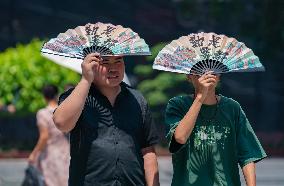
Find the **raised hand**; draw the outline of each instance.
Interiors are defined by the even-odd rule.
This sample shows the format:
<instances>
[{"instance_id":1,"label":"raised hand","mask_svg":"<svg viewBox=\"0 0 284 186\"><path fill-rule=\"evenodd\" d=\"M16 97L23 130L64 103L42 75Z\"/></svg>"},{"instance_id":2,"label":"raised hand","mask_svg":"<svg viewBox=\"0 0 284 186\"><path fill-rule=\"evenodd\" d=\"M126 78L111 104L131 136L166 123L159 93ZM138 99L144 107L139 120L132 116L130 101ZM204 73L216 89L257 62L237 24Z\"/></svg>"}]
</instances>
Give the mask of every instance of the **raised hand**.
<instances>
[{"instance_id":1,"label":"raised hand","mask_svg":"<svg viewBox=\"0 0 284 186\"><path fill-rule=\"evenodd\" d=\"M90 83L92 83L94 79L96 71L99 65L102 61L102 59L98 53L92 53L87 55L81 65L82 69L82 78L86 80Z\"/></svg>"},{"instance_id":2,"label":"raised hand","mask_svg":"<svg viewBox=\"0 0 284 186\"><path fill-rule=\"evenodd\" d=\"M202 103L205 99L208 93L208 90L211 88L215 88L217 84L218 80L218 77L210 72L209 72L207 73L206 73L201 76L191 76L191 80L194 86L197 91L197 93L196 97L200 99L200 100Z\"/></svg>"}]
</instances>

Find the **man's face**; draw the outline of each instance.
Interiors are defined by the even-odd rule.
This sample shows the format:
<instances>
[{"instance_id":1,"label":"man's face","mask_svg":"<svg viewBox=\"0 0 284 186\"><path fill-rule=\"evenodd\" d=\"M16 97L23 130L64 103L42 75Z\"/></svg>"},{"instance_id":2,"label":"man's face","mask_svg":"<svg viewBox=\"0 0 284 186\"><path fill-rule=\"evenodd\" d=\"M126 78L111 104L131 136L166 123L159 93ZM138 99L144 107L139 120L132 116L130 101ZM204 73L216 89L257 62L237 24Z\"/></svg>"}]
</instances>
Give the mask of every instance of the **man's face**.
<instances>
[{"instance_id":1,"label":"man's face","mask_svg":"<svg viewBox=\"0 0 284 186\"><path fill-rule=\"evenodd\" d=\"M124 75L125 67L123 59L121 56L115 56L110 57L103 57L103 61L97 66L95 66L95 75L94 82L96 85L109 87L113 87L117 86L122 82Z\"/></svg>"}]
</instances>

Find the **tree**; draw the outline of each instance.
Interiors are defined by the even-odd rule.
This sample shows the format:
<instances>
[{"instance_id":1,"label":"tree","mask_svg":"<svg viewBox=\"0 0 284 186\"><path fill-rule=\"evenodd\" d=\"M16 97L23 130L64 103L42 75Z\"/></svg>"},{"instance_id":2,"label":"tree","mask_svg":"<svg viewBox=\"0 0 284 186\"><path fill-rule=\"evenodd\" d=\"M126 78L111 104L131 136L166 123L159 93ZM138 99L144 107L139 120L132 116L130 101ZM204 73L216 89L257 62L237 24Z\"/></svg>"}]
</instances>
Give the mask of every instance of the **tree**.
<instances>
[{"instance_id":1,"label":"tree","mask_svg":"<svg viewBox=\"0 0 284 186\"><path fill-rule=\"evenodd\" d=\"M2 82L0 89L0 103L5 104L13 103L18 111L27 112L34 112L40 108L44 106L44 100L42 95L41 90L44 85L52 83L58 86L61 91L66 83L76 83L79 79L79 75L74 72L70 70L60 66L41 56L40 51L43 42L37 39L33 39L28 45L19 44L14 48L8 48L7 50L0 54L0 82Z\"/></svg>"},{"instance_id":2,"label":"tree","mask_svg":"<svg viewBox=\"0 0 284 186\"><path fill-rule=\"evenodd\" d=\"M152 56L147 57L146 60L152 63L150 64L138 65L134 68L134 72L139 78L139 82L137 87L143 94L148 101L149 105L153 112L153 117L158 121L163 122L163 112L169 99L175 96L188 94L192 90L192 86L186 80L186 76L183 74L172 73L166 72L157 71L152 69L152 64L153 62L158 53L167 43L159 43L151 48Z\"/></svg>"}]
</instances>

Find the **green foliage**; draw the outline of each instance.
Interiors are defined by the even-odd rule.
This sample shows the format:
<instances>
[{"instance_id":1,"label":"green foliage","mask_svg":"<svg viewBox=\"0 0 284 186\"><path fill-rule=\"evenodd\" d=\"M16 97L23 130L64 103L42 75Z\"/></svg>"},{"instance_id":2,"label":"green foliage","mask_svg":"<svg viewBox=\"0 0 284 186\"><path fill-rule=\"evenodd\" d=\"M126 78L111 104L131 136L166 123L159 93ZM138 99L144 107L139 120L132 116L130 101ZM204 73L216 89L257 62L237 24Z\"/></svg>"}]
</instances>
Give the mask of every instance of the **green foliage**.
<instances>
[{"instance_id":1,"label":"green foliage","mask_svg":"<svg viewBox=\"0 0 284 186\"><path fill-rule=\"evenodd\" d=\"M166 104L169 99L177 94L183 94L183 92L174 90L179 90L179 86L185 82L185 76L180 74L174 74L166 72L161 72L156 74L153 78L144 80L138 85L138 89L145 95L149 102L149 105L154 107Z\"/></svg>"},{"instance_id":2,"label":"green foliage","mask_svg":"<svg viewBox=\"0 0 284 186\"><path fill-rule=\"evenodd\" d=\"M134 69L134 73L139 76L142 77L146 77L151 75L153 70L151 66L152 65L136 65L136 67Z\"/></svg>"},{"instance_id":3,"label":"green foliage","mask_svg":"<svg viewBox=\"0 0 284 186\"><path fill-rule=\"evenodd\" d=\"M30 43L26 45L19 44L14 48L8 48L7 50L0 54L0 81L2 84L0 87L0 103L4 104L13 103L16 107L18 111L29 112L34 112L40 108L44 105L44 100L41 93L41 90L44 85L51 83L57 85L61 90L66 83L76 83L79 79L79 75L72 71L60 66L41 56L40 51L43 42L35 39Z\"/></svg>"},{"instance_id":4,"label":"green foliage","mask_svg":"<svg viewBox=\"0 0 284 186\"><path fill-rule=\"evenodd\" d=\"M155 58L161 50L163 48L169 43L167 42L163 42L159 43L152 47L151 50L152 55L151 56L147 56L146 60L148 61L152 61L153 62Z\"/></svg>"},{"instance_id":5,"label":"green foliage","mask_svg":"<svg viewBox=\"0 0 284 186\"><path fill-rule=\"evenodd\" d=\"M151 64L141 65L137 65L134 70L134 72L139 78L138 88L143 94L148 101L149 104L152 109L154 118L158 121L163 121L163 117L162 113L164 110L166 105L170 98L175 97L173 96L188 94L192 88L191 84L186 81L186 76L183 74L174 73L158 71L152 69L152 64L159 51L168 43L159 43L151 48L152 56L147 57L147 61Z\"/></svg>"}]
</instances>

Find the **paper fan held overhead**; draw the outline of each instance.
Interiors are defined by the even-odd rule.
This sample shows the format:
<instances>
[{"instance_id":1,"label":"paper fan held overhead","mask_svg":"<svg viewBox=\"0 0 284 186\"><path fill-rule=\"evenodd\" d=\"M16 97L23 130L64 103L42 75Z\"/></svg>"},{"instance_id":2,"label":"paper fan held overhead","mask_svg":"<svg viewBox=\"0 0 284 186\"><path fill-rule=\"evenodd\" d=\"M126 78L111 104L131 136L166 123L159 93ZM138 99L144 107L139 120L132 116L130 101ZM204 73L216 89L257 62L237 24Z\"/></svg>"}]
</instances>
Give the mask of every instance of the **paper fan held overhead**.
<instances>
[{"instance_id":1,"label":"paper fan held overhead","mask_svg":"<svg viewBox=\"0 0 284 186\"><path fill-rule=\"evenodd\" d=\"M192 34L187 36L183 36L167 45L160 51L155 59L153 66L154 69L173 72L197 75L201 75L207 72L211 71L215 74L218 74L232 72L244 72L265 71L264 66L260 62L258 57L254 54L252 50L246 47L244 43L238 41L234 38L230 38L224 35L218 35L214 33L202 33Z\"/></svg>"},{"instance_id":2,"label":"paper fan held overhead","mask_svg":"<svg viewBox=\"0 0 284 186\"><path fill-rule=\"evenodd\" d=\"M148 46L143 39L140 38L138 34L134 32L129 28L125 28L120 25L105 24L99 22L95 24L87 24L84 26L79 26L74 29L70 29L45 43L42 48L41 51L44 56L49 58L49 57L54 59L54 56L49 56L51 55L59 56L78 59L84 59L85 56L90 53L100 53L101 56L119 56L142 55L151 55L150 51Z\"/></svg>"}]
</instances>

